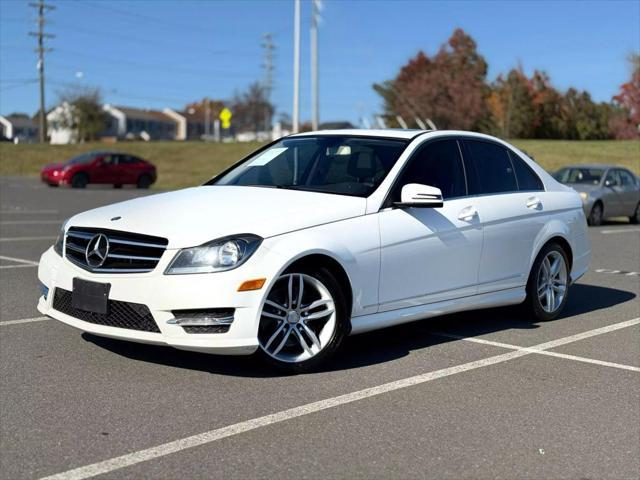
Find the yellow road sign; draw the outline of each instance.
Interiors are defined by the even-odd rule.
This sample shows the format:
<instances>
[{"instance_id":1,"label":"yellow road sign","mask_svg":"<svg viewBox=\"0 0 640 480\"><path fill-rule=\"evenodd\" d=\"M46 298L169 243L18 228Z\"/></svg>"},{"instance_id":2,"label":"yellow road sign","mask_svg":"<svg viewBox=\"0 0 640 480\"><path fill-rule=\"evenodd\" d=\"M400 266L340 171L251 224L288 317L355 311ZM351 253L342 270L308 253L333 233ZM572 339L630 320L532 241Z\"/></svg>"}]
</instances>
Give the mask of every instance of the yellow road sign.
<instances>
[{"instance_id":1,"label":"yellow road sign","mask_svg":"<svg viewBox=\"0 0 640 480\"><path fill-rule=\"evenodd\" d=\"M226 129L230 128L231 123L232 113L229 109L225 107L221 111L219 115L219 117L222 123L221 124L222 128Z\"/></svg>"}]
</instances>

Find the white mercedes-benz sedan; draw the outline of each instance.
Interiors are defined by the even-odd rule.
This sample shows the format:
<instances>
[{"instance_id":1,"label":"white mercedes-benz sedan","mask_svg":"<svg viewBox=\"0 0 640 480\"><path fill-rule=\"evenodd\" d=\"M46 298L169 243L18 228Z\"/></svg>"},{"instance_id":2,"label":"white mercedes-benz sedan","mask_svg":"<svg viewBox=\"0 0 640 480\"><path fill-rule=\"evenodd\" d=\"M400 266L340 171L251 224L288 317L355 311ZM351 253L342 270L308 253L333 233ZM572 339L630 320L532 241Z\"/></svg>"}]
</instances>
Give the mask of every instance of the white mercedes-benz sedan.
<instances>
[{"instance_id":1,"label":"white mercedes-benz sedan","mask_svg":"<svg viewBox=\"0 0 640 480\"><path fill-rule=\"evenodd\" d=\"M132 200L78 214L65 222L54 245L42 255L38 273L43 290L37 307L43 314L95 335L220 354L258 354L277 365L299 372L317 366L335 352L346 336L456 311L519 304L538 321L555 318L566 304L571 283L587 271L590 255L587 226L579 193L559 183L521 151L494 137L461 131L342 130L306 133L286 137L262 148L201 186Z\"/></svg>"}]
</instances>

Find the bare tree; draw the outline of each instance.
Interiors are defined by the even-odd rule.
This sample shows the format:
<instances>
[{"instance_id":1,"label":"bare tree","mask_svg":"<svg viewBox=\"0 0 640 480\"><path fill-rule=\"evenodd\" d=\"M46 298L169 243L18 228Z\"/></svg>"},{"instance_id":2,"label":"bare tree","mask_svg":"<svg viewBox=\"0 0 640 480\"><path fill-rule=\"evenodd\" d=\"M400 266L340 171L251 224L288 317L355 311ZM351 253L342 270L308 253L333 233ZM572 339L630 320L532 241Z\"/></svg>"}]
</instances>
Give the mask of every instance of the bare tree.
<instances>
[{"instance_id":1,"label":"bare tree","mask_svg":"<svg viewBox=\"0 0 640 480\"><path fill-rule=\"evenodd\" d=\"M62 115L61 120L62 126L77 132L78 141L82 142L87 141L95 140L98 134L106 128L108 117L102 108L102 97L100 88L75 86L67 89L59 94L60 103L69 105L69 115Z\"/></svg>"}]
</instances>

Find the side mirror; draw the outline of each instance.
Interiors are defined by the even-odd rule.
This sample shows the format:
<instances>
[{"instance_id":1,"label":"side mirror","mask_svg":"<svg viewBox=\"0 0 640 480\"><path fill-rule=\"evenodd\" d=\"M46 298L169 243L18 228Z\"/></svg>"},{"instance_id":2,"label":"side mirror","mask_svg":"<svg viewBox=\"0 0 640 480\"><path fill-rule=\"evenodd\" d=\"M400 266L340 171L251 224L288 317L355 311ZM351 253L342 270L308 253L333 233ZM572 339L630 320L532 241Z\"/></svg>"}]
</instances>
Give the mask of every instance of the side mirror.
<instances>
[{"instance_id":1,"label":"side mirror","mask_svg":"<svg viewBox=\"0 0 640 480\"><path fill-rule=\"evenodd\" d=\"M605 187L612 187L617 185L617 182L615 180L607 179L605 181Z\"/></svg>"},{"instance_id":2,"label":"side mirror","mask_svg":"<svg viewBox=\"0 0 640 480\"><path fill-rule=\"evenodd\" d=\"M401 201L393 204L399 207L432 208L438 208L443 206L443 199L441 190L435 187L419 184L407 184L402 187L401 194Z\"/></svg>"}]
</instances>

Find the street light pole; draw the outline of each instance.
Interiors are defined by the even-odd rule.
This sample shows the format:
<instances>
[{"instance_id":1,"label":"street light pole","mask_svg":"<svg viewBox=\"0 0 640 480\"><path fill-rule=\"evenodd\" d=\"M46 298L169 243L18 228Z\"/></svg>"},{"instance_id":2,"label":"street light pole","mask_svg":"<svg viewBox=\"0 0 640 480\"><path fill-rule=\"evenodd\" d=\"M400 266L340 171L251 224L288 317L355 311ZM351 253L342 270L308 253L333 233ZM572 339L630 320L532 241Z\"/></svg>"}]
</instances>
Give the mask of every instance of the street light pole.
<instances>
[{"instance_id":1,"label":"street light pole","mask_svg":"<svg viewBox=\"0 0 640 480\"><path fill-rule=\"evenodd\" d=\"M318 26L320 18L320 12L322 5L320 0L312 0L312 7L311 38L311 90L312 112L312 130L319 130L319 80L318 76L319 72L318 67Z\"/></svg>"},{"instance_id":2,"label":"street light pole","mask_svg":"<svg viewBox=\"0 0 640 480\"><path fill-rule=\"evenodd\" d=\"M300 69L300 0L294 0L294 53L293 66L294 74L293 97L293 105L292 124L293 133L299 133L299 91Z\"/></svg>"}]
</instances>

